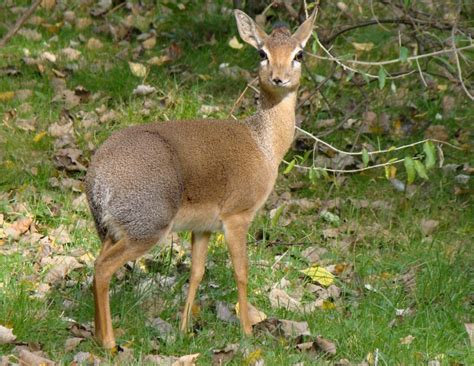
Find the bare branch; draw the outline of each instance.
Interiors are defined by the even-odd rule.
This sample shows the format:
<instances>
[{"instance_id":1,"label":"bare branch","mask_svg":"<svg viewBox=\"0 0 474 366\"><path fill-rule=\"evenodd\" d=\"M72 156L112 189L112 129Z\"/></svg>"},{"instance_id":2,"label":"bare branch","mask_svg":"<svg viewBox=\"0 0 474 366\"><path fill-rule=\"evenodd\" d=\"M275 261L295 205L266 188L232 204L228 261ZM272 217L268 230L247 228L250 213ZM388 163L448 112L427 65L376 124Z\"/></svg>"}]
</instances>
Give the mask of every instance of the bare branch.
<instances>
[{"instance_id":1,"label":"bare branch","mask_svg":"<svg viewBox=\"0 0 474 366\"><path fill-rule=\"evenodd\" d=\"M38 6L39 6L42 1L43 0L35 0L30 7L25 12L17 21L13 27L0 41L0 48L4 47L11 38L18 32L21 27L26 21L34 12Z\"/></svg>"}]
</instances>

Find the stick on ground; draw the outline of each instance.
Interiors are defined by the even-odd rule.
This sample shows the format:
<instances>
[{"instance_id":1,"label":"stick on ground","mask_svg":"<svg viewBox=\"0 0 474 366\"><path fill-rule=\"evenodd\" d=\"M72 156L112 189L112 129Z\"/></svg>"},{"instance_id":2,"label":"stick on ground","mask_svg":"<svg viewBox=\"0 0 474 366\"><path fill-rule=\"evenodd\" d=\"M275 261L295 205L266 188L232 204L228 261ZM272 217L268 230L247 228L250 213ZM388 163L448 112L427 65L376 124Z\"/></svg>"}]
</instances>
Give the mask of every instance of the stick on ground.
<instances>
[{"instance_id":1,"label":"stick on ground","mask_svg":"<svg viewBox=\"0 0 474 366\"><path fill-rule=\"evenodd\" d=\"M0 48L4 47L9 40L14 36L25 22L33 13L40 4L41 4L42 0L35 0L27 11L19 18L14 26L0 41Z\"/></svg>"}]
</instances>

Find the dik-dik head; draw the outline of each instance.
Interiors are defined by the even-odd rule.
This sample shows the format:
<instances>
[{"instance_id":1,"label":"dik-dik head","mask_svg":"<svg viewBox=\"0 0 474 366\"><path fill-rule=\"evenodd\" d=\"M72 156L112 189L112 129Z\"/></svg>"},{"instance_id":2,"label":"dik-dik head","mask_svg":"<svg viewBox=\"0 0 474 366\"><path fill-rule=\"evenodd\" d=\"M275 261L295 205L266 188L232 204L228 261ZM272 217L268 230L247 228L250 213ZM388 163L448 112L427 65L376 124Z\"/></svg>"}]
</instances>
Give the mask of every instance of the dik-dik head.
<instances>
[{"instance_id":1,"label":"dik-dik head","mask_svg":"<svg viewBox=\"0 0 474 366\"><path fill-rule=\"evenodd\" d=\"M262 88L273 93L282 94L295 90L299 84L301 73L301 63L303 56L303 50L307 42L311 35L316 15L316 11L299 27L293 35L287 27L275 27L269 36L268 34L245 13L239 10L234 10L240 36L243 40L257 49L261 59L259 73L260 84Z\"/></svg>"}]
</instances>

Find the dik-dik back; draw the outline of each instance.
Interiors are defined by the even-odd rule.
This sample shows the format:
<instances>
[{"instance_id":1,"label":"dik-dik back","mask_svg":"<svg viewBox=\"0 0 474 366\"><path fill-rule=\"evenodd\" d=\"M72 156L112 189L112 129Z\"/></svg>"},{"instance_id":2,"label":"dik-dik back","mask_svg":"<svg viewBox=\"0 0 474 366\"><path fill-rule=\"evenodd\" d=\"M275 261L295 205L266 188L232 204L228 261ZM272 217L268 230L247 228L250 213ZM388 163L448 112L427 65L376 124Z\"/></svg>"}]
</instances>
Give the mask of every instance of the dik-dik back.
<instances>
[{"instance_id":1,"label":"dik-dik back","mask_svg":"<svg viewBox=\"0 0 474 366\"><path fill-rule=\"evenodd\" d=\"M300 80L302 51L312 31L315 13L292 35L287 28L277 27L269 36L242 11L234 11L241 38L259 50L261 60L259 72L261 106L256 114L242 121L224 120L198 120L165 122L129 127L112 135L98 150L93 158L86 177L86 190L89 203L103 247L96 261L94 283L96 337L106 347L113 347L115 343L113 333L108 294L110 278L126 262L137 258L166 236L171 231L192 230L192 264L189 290L180 328L187 331L191 307L199 284L203 275L209 237L212 231L223 230L229 249L237 282L241 322L244 333L251 334L251 325L248 316L246 234L256 211L261 207L271 191L277 176L278 165L291 144L294 132L296 93Z\"/></svg>"}]
</instances>

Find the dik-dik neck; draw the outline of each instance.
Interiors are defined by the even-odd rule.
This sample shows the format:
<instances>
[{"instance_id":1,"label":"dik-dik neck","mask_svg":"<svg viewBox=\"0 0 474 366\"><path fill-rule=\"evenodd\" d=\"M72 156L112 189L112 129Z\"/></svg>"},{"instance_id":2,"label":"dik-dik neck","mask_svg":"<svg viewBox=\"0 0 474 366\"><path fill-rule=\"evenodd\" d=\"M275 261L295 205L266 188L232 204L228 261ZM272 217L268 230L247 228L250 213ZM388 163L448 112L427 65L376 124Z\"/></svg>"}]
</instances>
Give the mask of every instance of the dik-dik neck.
<instances>
[{"instance_id":1,"label":"dik-dik neck","mask_svg":"<svg viewBox=\"0 0 474 366\"><path fill-rule=\"evenodd\" d=\"M262 88L260 94L260 107L252 122L254 131L257 133L258 142L271 158L273 164L277 167L290 147L294 137L295 119L295 112L297 93L297 89L291 91L283 95L276 95Z\"/></svg>"}]
</instances>

